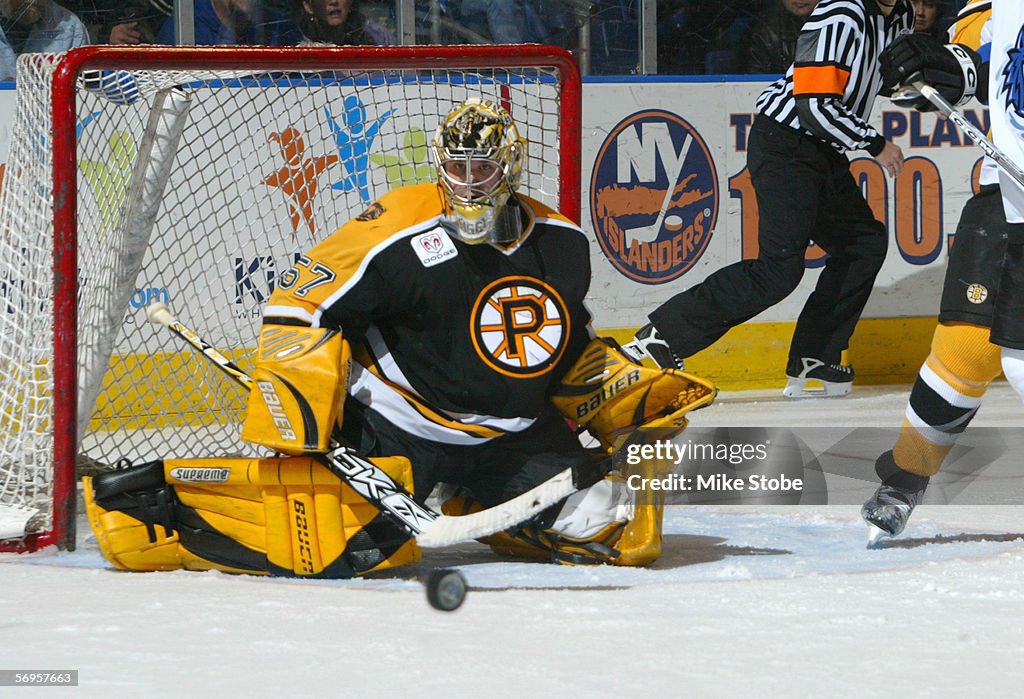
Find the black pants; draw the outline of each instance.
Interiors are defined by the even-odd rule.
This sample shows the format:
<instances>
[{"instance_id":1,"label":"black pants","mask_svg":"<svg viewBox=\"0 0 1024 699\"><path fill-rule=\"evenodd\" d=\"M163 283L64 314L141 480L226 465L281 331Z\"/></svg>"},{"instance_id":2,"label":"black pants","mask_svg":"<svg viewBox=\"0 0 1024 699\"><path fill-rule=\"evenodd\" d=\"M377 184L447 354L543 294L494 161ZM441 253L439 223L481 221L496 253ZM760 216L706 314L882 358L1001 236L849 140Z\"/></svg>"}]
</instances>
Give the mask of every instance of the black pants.
<instances>
[{"instance_id":1,"label":"black pants","mask_svg":"<svg viewBox=\"0 0 1024 699\"><path fill-rule=\"evenodd\" d=\"M1008 232L1012 225L1006 223L1000 188L996 185L986 185L964 205L956 231L955 243L949 252L938 321L945 323L962 322L985 327L991 327L998 296L1003 261L1007 247Z\"/></svg>"},{"instance_id":2,"label":"black pants","mask_svg":"<svg viewBox=\"0 0 1024 699\"><path fill-rule=\"evenodd\" d=\"M939 317L940 323L963 322L991 328L991 340L995 345L1024 350L1024 224L1007 223L999 185L985 185L969 200L962 211L956 234L956 241L949 254Z\"/></svg>"},{"instance_id":3,"label":"black pants","mask_svg":"<svg viewBox=\"0 0 1024 699\"><path fill-rule=\"evenodd\" d=\"M1024 243L1020 242L1020 234L1024 232L1024 224L1017 224L1017 230L1011 233L1004 257L1000 276L999 295L991 328L991 342L1000 346L1024 351Z\"/></svg>"},{"instance_id":4,"label":"black pants","mask_svg":"<svg viewBox=\"0 0 1024 699\"><path fill-rule=\"evenodd\" d=\"M758 115L749 133L748 164L759 208L759 258L738 262L716 271L703 282L673 297L651 314L650 319L678 356L687 357L713 344L731 328L750 319L789 296L803 277L805 251L812 239L830 255L823 270L798 319L790 350L790 363L802 357L814 357L829 363L838 363L866 303L886 253L887 235L884 226L877 221L851 174L848 159L824 143L766 118Z\"/></svg>"}]
</instances>

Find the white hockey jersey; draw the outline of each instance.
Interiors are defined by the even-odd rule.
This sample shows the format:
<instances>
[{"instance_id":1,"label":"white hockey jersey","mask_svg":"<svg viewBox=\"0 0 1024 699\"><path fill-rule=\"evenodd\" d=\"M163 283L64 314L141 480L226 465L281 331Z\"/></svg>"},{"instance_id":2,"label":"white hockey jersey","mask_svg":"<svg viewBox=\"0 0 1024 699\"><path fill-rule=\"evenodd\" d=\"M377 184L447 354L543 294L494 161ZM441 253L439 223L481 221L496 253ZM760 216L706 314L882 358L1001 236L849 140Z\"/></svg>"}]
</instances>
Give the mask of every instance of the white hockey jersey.
<instances>
[{"instance_id":1,"label":"white hockey jersey","mask_svg":"<svg viewBox=\"0 0 1024 699\"><path fill-rule=\"evenodd\" d=\"M989 106L994 143L1014 162L1024 168L1024 4L1018 0L992 0L992 17L984 33L985 38L990 38ZM982 183L1000 183L1007 220L1012 223L1024 223L1024 188L987 158L982 176Z\"/></svg>"},{"instance_id":2,"label":"white hockey jersey","mask_svg":"<svg viewBox=\"0 0 1024 699\"><path fill-rule=\"evenodd\" d=\"M992 126L992 141L1014 162L1024 168L1024 4L1018 0L973 0L959 14L949 33L951 42L966 44L976 49L989 64L988 103ZM998 184L1002 192L1002 203L1010 223L1024 223L1024 188L987 157L981 172L981 184ZM979 33L978 26L983 18L984 24Z\"/></svg>"}]
</instances>

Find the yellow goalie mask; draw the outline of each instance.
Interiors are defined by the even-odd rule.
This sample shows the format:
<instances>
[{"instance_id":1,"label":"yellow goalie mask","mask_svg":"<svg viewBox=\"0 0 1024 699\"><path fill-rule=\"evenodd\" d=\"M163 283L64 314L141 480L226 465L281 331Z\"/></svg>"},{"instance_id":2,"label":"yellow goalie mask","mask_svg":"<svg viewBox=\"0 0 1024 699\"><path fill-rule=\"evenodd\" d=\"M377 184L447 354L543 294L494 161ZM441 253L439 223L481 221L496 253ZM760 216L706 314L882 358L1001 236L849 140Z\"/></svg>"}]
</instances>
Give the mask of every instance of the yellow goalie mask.
<instances>
[{"instance_id":1,"label":"yellow goalie mask","mask_svg":"<svg viewBox=\"0 0 1024 699\"><path fill-rule=\"evenodd\" d=\"M472 98L460 104L443 119L435 133L432 150L438 172L438 181L445 204L447 218L455 235L465 243L509 243L520 237L522 225L516 206L509 206L519 185L525 157L525 144L512 117L503 108L491 102Z\"/></svg>"}]
</instances>

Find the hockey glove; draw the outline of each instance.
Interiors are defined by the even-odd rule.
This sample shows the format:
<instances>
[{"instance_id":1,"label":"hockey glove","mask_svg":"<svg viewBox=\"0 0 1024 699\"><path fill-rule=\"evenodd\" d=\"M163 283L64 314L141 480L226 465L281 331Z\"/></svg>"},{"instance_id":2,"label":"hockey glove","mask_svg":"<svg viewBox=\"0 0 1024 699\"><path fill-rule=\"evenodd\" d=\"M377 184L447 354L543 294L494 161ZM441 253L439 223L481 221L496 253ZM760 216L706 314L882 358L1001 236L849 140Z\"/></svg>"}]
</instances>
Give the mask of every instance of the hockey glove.
<instances>
[{"instance_id":1,"label":"hockey glove","mask_svg":"<svg viewBox=\"0 0 1024 699\"><path fill-rule=\"evenodd\" d=\"M241 434L242 440L266 446L283 453L326 452L330 447L333 428L340 421L350 362L350 349L339 331L331 329L279 325L268 323L261 328L253 379L253 387L248 400L248 410Z\"/></svg>"},{"instance_id":2,"label":"hockey glove","mask_svg":"<svg viewBox=\"0 0 1024 699\"><path fill-rule=\"evenodd\" d=\"M923 82L933 86L947 101L959 107L974 97L979 85L980 56L967 47L959 44L944 45L939 41L927 35L916 33L901 36L883 51L880 57L880 68L884 86L892 91L899 85L908 86L915 82ZM932 111L936 108L915 89L893 97L893 103L923 111Z\"/></svg>"},{"instance_id":3,"label":"hockey glove","mask_svg":"<svg viewBox=\"0 0 1024 699\"><path fill-rule=\"evenodd\" d=\"M658 430L666 438L683 430L687 426L686 412L710 404L718 391L711 383L694 375L671 369L652 369L634 363L626 357L614 342L597 338L590 342L574 365L563 378L551 401L563 415L589 431L609 454L613 453L639 430L649 431Z\"/></svg>"}]
</instances>

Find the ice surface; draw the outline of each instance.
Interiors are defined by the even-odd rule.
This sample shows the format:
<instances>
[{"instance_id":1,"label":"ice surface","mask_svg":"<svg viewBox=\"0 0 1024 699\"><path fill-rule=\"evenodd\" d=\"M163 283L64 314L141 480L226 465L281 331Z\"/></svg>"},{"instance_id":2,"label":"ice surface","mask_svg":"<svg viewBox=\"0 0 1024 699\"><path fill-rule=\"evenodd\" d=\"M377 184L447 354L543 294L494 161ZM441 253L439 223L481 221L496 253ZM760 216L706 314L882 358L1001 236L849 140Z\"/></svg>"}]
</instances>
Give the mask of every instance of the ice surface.
<instances>
[{"instance_id":1,"label":"ice surface","mask_svg":"<svg viewBox=\"0 0 1024 699\"><path fill-rule=\"evenodd\" d=\"M428 553L422 566L372 579L341 581L278 580L213 573L123 573L107 567L86 530L75 553L0 556L0 669L79 669L80 687L62 692L86 696L235 696L456 697L925 696L1018 696L1024 677L1024 512L1018 505L924 505L916 510L904 534L868 551L857 505L791 506L680 506L668 508L664 556L651 569L577 568L500 561L476 543ZM693 414L693 426L804 425L823 419L894 428L902 418L907 388L856 389L848 399L784 402L771 393L724 394L715 406ZM429 608L417 576L436 565L458 567L473 587L461 609L449 614ZM1021 428L1024 410L1009 388L994 387L972 427Z\"/></svg>"}]
</instances>

